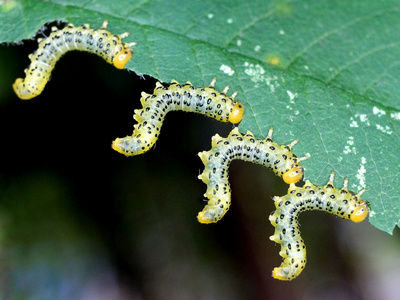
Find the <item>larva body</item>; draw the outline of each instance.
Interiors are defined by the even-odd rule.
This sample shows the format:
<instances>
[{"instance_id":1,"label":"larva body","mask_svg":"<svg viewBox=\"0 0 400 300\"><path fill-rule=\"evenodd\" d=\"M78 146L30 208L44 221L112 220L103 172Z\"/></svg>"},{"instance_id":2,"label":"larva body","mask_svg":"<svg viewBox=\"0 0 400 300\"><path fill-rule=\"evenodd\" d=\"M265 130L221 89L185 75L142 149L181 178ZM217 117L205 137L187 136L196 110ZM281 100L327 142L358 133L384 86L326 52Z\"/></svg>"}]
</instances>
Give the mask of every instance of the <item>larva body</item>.
<instances>
[{"instance_id":1,"label":"larva body","mask_svg":"<svg viewBox=\"0 0 400 300\"><path fill-rule=\"evenodd\" d=\"M264 140L260 139L256 139L252 133L248 131L246 134L241 134L236 127L230 133L227 138L222 138L218 134L212 137L212 149L198 154L205 166L204 172L197 177L207 184L207 192L203 195L209 199L209 200L203 211L198 214L198 220L202 223L214 223L220 220L228 210L231 202L231 190L228 179L228 170L230 162L235 159L247 161L265 166L273 170L275 174L283 178L286 183L298 182L303 177L303 168L299 162L307 158L298 158L291 152L291 148L297 143L297 140L288 145L281 146L272 141L272 127L269 132L268 137Z\"/></svg>"},{"instance_id":2,"label":"larva body","mask_svg":"<svg viewBox=\"0 0 400 300\"><path fill-rule=\"evenodd\" d=\"M226 96L227 87L221 92L217 92L214 88L215 78L208 88L196 88L189 82L183 85L175 81L166 87L157 81L153 94L142 93L141 102L143 109L135 110L134 119L139 123L134 125L134 130L132 136L128 136L124 138L118 138L112 142L112 148L118 152L127 156L132 156L141 154L149 150L154 144L159 136L162 124L167 113L171 111L183 111L199 113L223 122L239 123L242 119L244 111L244 107L240 102L234 101L235 93L230 97Z\"/></svg>"},{"instance_id":3,"label":"larva body","mask_svg":"<svg viewBox=\"0 0 400 300\"><path fill-rule=\"evenodd\" d=\"M120 40L128 35L128 33L124 33L120 35L113 35L106 29L108 22L105 21L100 29L90 29L88 24L76 27L72 24L68 24L65 28L59 30L54 26L50 35L46 38L42 39L38 39L39 45L37 50L29 56L31 63L25 71L26 75L24 79L18 78L13 85L13 88L18 97L25 100L38 96L43 90L51 75L51 72L55 66L56 62L68 51L77 50L84 51L96 54L104 58L107 62L112 64L119 69L123 69L125 65L130 59L133 53L132 46L137 43L125 43Z\"/></svg>"},{"instance_id":4,"label":"larva body","mask_svg":"<svg viewBox=\"0 0 400 300\"><path fill-rule=\"evenodd\" d=\"M303 187L298 187L293 184L289 186L288 194L282 197L274 197L276 211L271 214L269 219L275 228L275 234L269 238L275 242L281 244L281 251L278 253L284 258L281 266L274 269L272 274L274 278L281 280L291 280L297 277L301 273L305 266L306 262L306 247L300 235L298 220L299 214L304 211L311 210L316 210L325 211L345 219L349 219L355 222L362 222L367 216L369 211L367 203L359 198L364 190L355 195L347 190L347 178L345 181L343 188L340 190L334 187L333 183L334 179L334 173L332 173L329 182L324 187L315 185L307 180Z\"/></svg>"}]
</instances>

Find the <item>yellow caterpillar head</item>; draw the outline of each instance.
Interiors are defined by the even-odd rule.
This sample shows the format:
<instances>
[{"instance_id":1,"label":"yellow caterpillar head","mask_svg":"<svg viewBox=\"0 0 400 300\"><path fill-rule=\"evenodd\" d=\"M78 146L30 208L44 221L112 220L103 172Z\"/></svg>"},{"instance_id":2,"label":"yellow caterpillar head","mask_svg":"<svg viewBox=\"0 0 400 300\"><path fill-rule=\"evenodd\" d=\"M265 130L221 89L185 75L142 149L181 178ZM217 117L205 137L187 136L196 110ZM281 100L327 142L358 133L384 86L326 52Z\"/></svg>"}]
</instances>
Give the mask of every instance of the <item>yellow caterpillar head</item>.
<instances>
[{"instance_id":1,"label":"yellow caterpillar head","mask_svg":"<svg viewBox=\"0 0 400 300\"><path fill-rule=\"evenodd\" d=\"M238 102L233 106L232 111L229 116L229 122L235 124L239 123L242 119L244 114L244 107L242 103Z\"/></svg>"},{"instance_id":2,"label":"yellow caterpillar head","mask_svg":"<svg viewBox=\"0 0 400 300\"><path fill-rule=\"evenodd\" d=\"M361 201L357 207L355 209L351 215L350 218L352 221L357 223L363 221L367 216L369 212L369 209L367 203L363 201Z\"/></svg>"},{"instance_id":3,"label":"yellow caterpillar head","mask_svg":"<svg viewBox=\"0 0 400 300\"><path fill-rule=\"evenodd\" d=\"M282 175L283 180L288 184L292 183L296 183L303 177L304 171L303 167L299 166L297 167L295 167L286 172Z\"/></svg>"},{"instance_id":4,"label":"yellow caterpillar head","mask_svg":"<svg viewBox=\"0 0 400 300\"><path fill-rule=\"evenodd\" d=\"M114 57L112 62L115 67L119 69L123 69L128 61L132 58L133 54L133 50L130 48L124 48L124 49L118 52Z\"/></svg>"}]
</instances>

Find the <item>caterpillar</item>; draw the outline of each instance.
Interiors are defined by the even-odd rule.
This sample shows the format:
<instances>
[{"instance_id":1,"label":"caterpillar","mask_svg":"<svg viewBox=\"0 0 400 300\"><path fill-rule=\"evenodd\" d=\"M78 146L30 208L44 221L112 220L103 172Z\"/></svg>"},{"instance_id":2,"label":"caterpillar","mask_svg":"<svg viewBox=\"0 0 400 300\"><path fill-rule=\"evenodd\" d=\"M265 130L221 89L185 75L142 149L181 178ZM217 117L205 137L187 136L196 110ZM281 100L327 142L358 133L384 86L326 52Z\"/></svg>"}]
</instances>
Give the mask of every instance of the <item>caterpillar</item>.
<instances>
[{"instance_id":1,"label":"caterpillar","mask_svg":"<svg viewBox=\"0 0 400 300\"><path fill-rule=\"evenodd\" d=\"M274 196L274 202L277 210L269 216L269 220L275 228L275 232L269 239L282 245L279 254L283 257L283 261L280 267L274 268L272 275L275 278L281 280L291 280L297 277L301 273L305 266L306 262L306 247L300 235L298 220L300 212L310 210L316 210L325 211L345 219L349 219L357 223L362 221L367 217L369 210L367 203L359 198L365 191L364 189L355 195L347 189L348 183L347 177L341 190L334 187L334 172L332 172L328 183L323 187L315 185L307 180L303 187L298 187L291 183L287 195L280 197Z\"/></svg>"},{"instance_id":2,"label":"caterpillar","mask_svg":"<svg viewBox=\"0 0 400 300\"><path fill-rule=\"evenodd\" d=\"M303 177L304 169L299 162L308 158L308 157L297 158L290 150L298 141L297 139L288 145L279 145L272 140L273 128L270 129L266 140L256 139L252 133L248 131L246 134L241 134L236 127L229 134L227 138L222 138L217 134L212 137L212 146L211 150L201 152L198 154L205 167L204 171L198 176L207 186L207 192L203 195L209 199L208 203L197 216L199 223L214 223L220 220L228 210L231 202L231 190L228 179L228 168L231 161L237 159L248 161L268 167L271 169L287 183L294 183L299 181Z\"/></svg>"},{"instance_id":3,"label":"caterpillar","mask_svg":"<svg viewBox=\"0 0 400 300\"><path fill-rule=\"evenodd\" d=\"M149 150L154 144L158 138L163 121L166 115L170 111L175 111L179 110L183 111L200 113L217 120L223 122L239 123L242 119L244 112L244 106L239 102L234 100L236 92L229 98L226 94L229 88L229 85L221 92L217 92L214 88L216 81L216 77L210 83L208 88L196 88L189 82L183 85L174 80L168 86L164 86L159 82L157 82L153 94L142 93L140 100L143 108L135 111L134 118L138 123L134 125L134 130L132 136L127 136L123 138L118 138L113 141L112 148L118 152L127 156L132 156L141 154Z\"/></svg>"},{"instance_id":4,"label":"caterpillar","mask_svg":"<svg viewBox=\"0 0 400 300\"><path fill-rule=\"evenodd\" d=\"M56 27L51 27L52 33L46 38L38 38L39 45L37 50L28 56L31 62L27 69L23 70L26 74L26 78L17 78L13 85L13 88L18 97L24 100L30 99L40 95L44 88L50 78L51 72L62 55L71 50L79 50L97 54L102 57L109 63L113 64L117 69L123 69L125 65L131 58L133 54L132 46L136 45L136 43L125 43L120 40L130 35L126 32L119 35L113 35L106 29L109 21L105 20L100 29L90 29L88 23L76 28L71 22L64 28L60 30Z\"/></svg>"}]
</instances>

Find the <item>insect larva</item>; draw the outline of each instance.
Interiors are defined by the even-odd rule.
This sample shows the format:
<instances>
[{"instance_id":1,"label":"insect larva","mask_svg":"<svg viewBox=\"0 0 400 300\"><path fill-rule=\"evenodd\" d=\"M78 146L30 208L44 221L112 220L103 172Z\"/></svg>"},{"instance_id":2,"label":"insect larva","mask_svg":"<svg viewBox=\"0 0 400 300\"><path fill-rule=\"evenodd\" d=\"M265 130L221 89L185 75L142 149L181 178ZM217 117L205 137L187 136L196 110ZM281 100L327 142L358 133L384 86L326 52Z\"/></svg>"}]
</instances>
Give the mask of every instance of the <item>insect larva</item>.
<instances>
[{"instance_id":1,"label":"insect larva","mask_svg":"<svg viewBox=\"0 0 400 300\"><path fill-rule=\"evenodd\" d=\"M275 233L269 238L275 242L281 244L281 251L278 253L283 257L283 261L280 267L274 268L272 276L277 279L282 280L291 280L297 277L301 273L305 266L306 262L306 247L300 235L298 220L300 212L310 210L316 210L325 211L345 219L349 219L355 222L362 222L367 216L369 211L367 203L360 199L365 190L360 191L356 196L347 190L348 182L346 177L343 188L340 190L334 187L333 183L334 179L334 172L332 172L328 183L323 187L314 185L310 181L306 181L303 187L298 187L291 183L287 195L281 197L274 197L276 211L271 214L269 219L275 228Z\"/></svg>"},{"instance_id":2,"label":"insect larva","mask_svg":"<svg viewBox=\"0 0 400 300\"><path fill-rule=\"evenodd\" d=\"M309 157L298 158L291 152L291 148L296 144L298 140L293 141L291 144L282 146L272 141L272 137L273 129L271 128L266 139L256 139L252 133L248 131L246 134L241 134L236 127L230 133L227 138L221 138L218 134L212 137L212 146L211 150L198 153L205 167L204 171L197 177L207 184L207 192L203 195L209 199L209 200L203 211L198 214L198 221L202 223L213 223L219 221L225 214L228 210L231 202L231 190L228 179L228 168L231 161L235 159L239 159L251 162L265 166L273 170L275 174L283 178L286 183L294 183L299 181L303 175L303 167L298 163Z\"/></svg>"},{"instance_id":3,"label":"insect larva","mask_svg":"<svg viewBox=\"0 0 400 300\"><path fill-rule=\"evenodd\" d=\"M223 122L239 123L242 119L244 112L244 107L240 102L234 101L235 93L231 97L225 96L229 88L228 86L221 92L217 92L214 88L216 79L215 77L207 88L196 88L189 82L183 85L174 80L169 86L165 87L159 82L157 82L153 94L142 93L141 102L143 109L135 110L134 119L139 123L134 125L134 130L132 136L128 136L124 138L118 138L112 142L112 148L118 152L127 156L132 156L141 154L149 150L155 143L159 135L163 121L167 113L171 111L183 111L199 113Z\"/></svg>"},{"instance_id":4,"label":"insect larva","mask_svg":"<svg viewBox=\"0 0 400 300\"><path fill-rule=\"evenodd\" d=\"M120 40L126 37L130 34L126 32L119 35L112 35L106 28L108 24L106 19L100 29L90 29L88 24L75 28L73 24L69 24L64 28L60 30L52 26L52 33L46 38L38 38L39 45L37 50L28 56L32 63L25 70L26 76L24 79L18 78L13 85L13 89L19 98L26 100L40 95L48 81L57 61L68 51L77 50L85 51L96 54L104 58L108 63L112 63L117 69L123 69L125 65L131 58L133 54L132 46L137 43L125 43Z\"/></svg>"}]
</instances>

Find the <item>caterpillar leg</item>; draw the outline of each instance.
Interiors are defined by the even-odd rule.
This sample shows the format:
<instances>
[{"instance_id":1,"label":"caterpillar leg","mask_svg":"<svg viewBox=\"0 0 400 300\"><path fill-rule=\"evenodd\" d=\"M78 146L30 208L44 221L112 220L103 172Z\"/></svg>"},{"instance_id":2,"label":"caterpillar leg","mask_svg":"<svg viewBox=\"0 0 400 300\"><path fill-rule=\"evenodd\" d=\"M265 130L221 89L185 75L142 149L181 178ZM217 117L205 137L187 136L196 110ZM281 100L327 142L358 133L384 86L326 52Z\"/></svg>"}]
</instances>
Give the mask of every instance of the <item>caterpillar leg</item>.
<instances>
[{"instance_id":1,"label":"caterpillar leg","mask_svg":"<svg viewBox=\"0 0 400 300\"><path fill-rule=\"evenodd\" d=\"M116 138L112 143L112 149L126 156L132 156L139 155L146 152L151 149L151 148L155 143L157 139L158 134L154 134L152 130L157 130L152 126L150 124L147 128L148 122L145 122L134 125L135 133L131 136L127 136L123 138ZM143 127L147 127L145 130Z\"/></svg>"},{"instance_id":2,"label":"caterpillar leg","mask_svg":"<svg viewBox=\"0 0 400 300\"><path fill-rule=\"evenodd\" d=\"M124 138L116 138L112 143L112 149L126 156L132 156L139 155L148 151L152 147L154 143L150 143L145 141L141 142L143 141L134 136L127 136Z\"/></svg>"},{"instance_id":3,"label":"caterpillar leg","mask_svg":"<svg viewBox=\"0 0 400 300\"><path fill-rule=\"evenodd\" d=\"M198 213L197 218L200 223L205 224L215 223L222 219L222 218L226 213L228 211L231 204L230 193L229 189L229 193L222 197L213 197L204 208L201 212ZM209 191L204 195L210 199Z\"/></svg>"},{"instance_id":4,"label":"caterpillar leg","mask_svg":"<svg viewBox=\"0 0 400 300\"><path fill-rule=\"evenodd\" d=\"M42 83L34 80L25 81L23 78L17 78L13 85L12 86L14 91L19 98L23 100L28 100L33 98L41 94L44 88L44 84L40 84Z\"/></svg>"},{"instance_id":5,"label":"caterpillar leg","mask_svg":"<svg viewBox=\"0 0 400 300\"><path fill-rule=\"evenodd\" d=\"M213 205L206 205L206 207L202 211L198 213L197 218L200 223L205 224L215 223L219 221L225 214L228 211L230 203L227 208L222 205L216 204Z\"/></svg>"}]
</instances>

